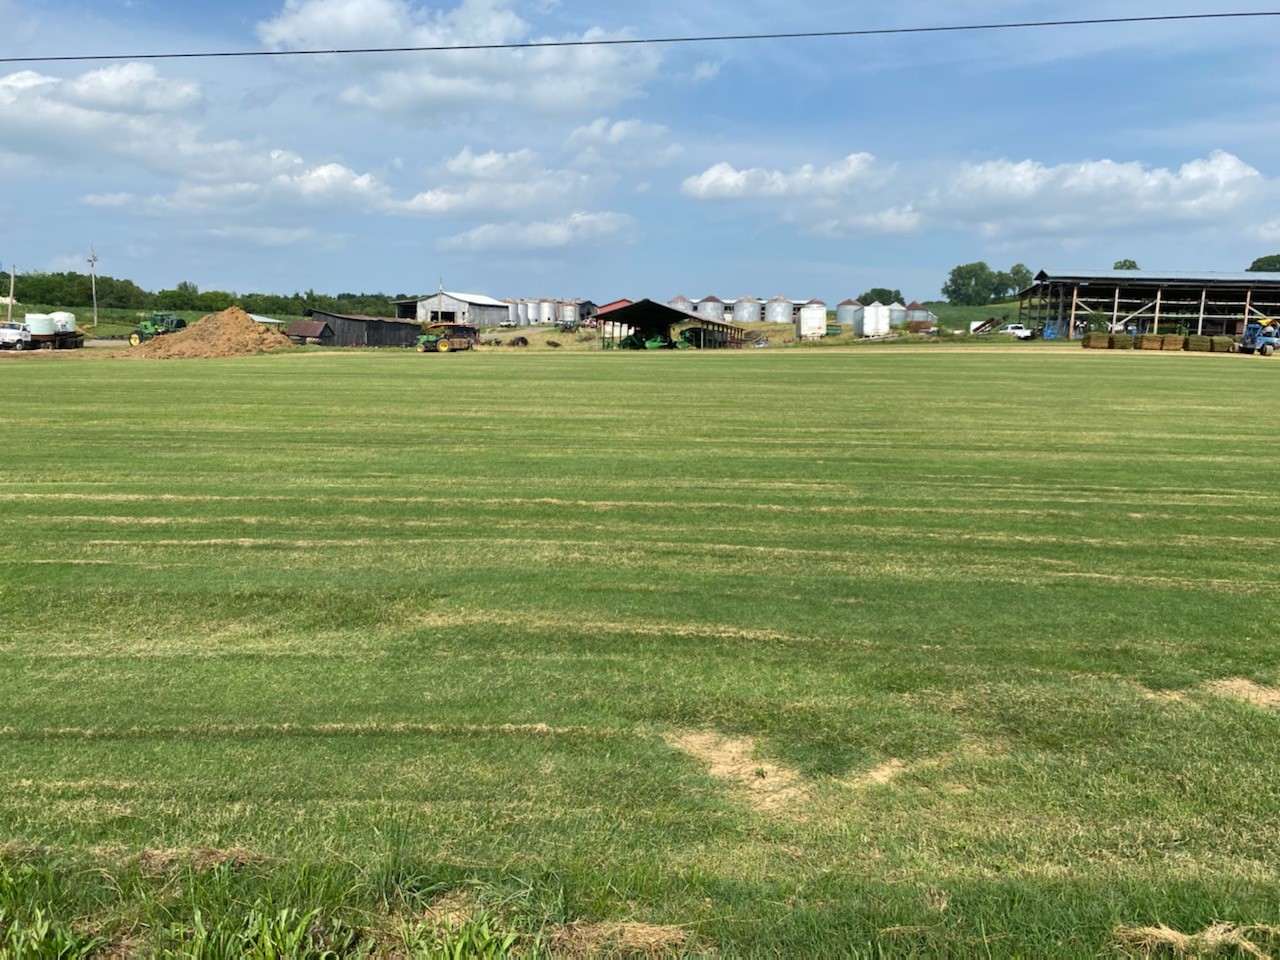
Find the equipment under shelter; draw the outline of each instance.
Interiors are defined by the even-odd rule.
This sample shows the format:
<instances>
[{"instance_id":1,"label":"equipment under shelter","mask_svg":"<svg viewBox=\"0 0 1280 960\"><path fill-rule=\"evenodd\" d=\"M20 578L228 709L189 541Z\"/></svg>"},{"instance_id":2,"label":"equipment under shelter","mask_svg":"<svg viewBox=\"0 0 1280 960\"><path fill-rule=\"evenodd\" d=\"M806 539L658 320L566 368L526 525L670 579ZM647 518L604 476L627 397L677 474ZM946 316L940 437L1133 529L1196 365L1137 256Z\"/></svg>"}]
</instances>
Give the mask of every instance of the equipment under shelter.
<instances>
[{"instance_id":1,"label":"equipment under shelter","mask_svg":"<svg viewBox=\"0 0 1280 960\"><path fill-rule=\"evenodd\" d=\"M1039 272L1033 285L1019 294L1019 321L1038 330L1045 340L1078 338L1090 329L1134 333L1184 333L1202 335L1241 335L1248 320L1280 317L1280 273L1194 273L1142 270L1110 270L1090 272Z\"/></svg>"}]
</instances>

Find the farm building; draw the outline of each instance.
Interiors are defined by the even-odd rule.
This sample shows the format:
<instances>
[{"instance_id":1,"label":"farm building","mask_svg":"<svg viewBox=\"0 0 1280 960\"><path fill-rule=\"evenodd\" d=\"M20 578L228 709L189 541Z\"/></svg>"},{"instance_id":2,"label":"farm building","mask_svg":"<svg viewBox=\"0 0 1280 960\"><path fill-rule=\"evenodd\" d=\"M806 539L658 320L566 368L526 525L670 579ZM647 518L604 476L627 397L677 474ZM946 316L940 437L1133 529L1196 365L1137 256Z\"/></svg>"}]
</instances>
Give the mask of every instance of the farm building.
<instances>
[{"instance_id":1,"label":"farm building","mask_svg":"<svg viewBox=\"0 0 1280 960\"><path fill-rule=\"evenodd\" d=\"M704 349L742 346L745 341L746 330L733 324L698 315L646 299L608 312L607 319L600 322L599 329L602 346L607 349L647 342L658 343L667 346L680 342Z\"/></svg>"},{"instance_id":2,"label":"farm building","mask_svg":"<svg viewBox=\"0 0 1280 960\"><path fill-rule=\"evenodd\" d=\"M412 346L421 332L420 324L413 320L338 314L315 310L310 312L313 324L321 324L331 331L333 339L326 341L321 333L303 334L304 338L310 336L337 346L356 346L367 347L390 346L403 347ZM295 336L296 323L290 327L288 334L291 338ZM320 328L308 327L313 330Z\"/></svg>"},{"instance_id":3,"label":"farm building","mask_svg":"<svg viewBox=\"0 0 1280 960\"><path fill-rule=\"evenodd\" d=\"M624 298L604 304L598 308L597 316L604 314L623 307L632 305L633 301Z\"/></svg>"},{"instance_id":4,"label":"farm building","mask_svg":"<svg viewBox=\"0 0 1280 960\"><path fill-rule=\"evenodd\" d=\"M506 321L519 318L516 305L478 294L449 292L445 291L429 296L400 301L396 301L396 318L403 320L411 320L418 324L440 322L467 324L477 327L495 327Z\"/></svg>"},{"instance_id":5,"label":"farm building","mask_svg":"<svg viewBox=\"0 0 1280 960\"><path fill-rule=\"evenodd\" d=\"M1027 326L1040 328L1045 339L1071 339L1091 327L1117 331L1172 333L1181 328L1190 333L1209 335L1241 335L1247 320L1280 317L1280 273L1194 273L1144 270L1106 270L1089 272L1039 272L1033 285L1020 293L1019 320Z\"/></svg>"},{"instance_id":6,"label":"farm building","mask_svg":"<svg viewBox=\"0 0 1280 960\"><path fill-rule=\"evenodd\" d=\"M292 322L285 334L294 342L298 344L308 343L322 345L334 345L334 331L324 320L300 320Z\"/></svg>"}]
</instances>

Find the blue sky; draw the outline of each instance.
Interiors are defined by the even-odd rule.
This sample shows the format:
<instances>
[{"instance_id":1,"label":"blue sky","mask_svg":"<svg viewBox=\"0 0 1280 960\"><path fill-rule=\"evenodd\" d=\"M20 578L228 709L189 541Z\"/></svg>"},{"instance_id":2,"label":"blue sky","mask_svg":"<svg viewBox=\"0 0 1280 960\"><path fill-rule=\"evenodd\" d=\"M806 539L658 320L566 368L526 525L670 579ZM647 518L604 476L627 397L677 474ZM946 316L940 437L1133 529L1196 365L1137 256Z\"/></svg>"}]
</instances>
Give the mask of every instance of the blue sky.
<instances>
[{"instance_id":1,"label":"blue sky","mask_svg":"<svg viewBox=\"0 0 1280 960\"><path fill-rule=\"evenodd\" d=\"M1148 268L1239 271L1258 255L1280 252L1280 142L1273 66L1280 24L1277 20L1083 27L998 33L509 52L102 63L0 64L0 260L24 270L80 269L92 242L102 271L158 290L188 279L206 290L425 293L437 284L504 297L818 296L832 303L876 285L901 288L908 298L933 299L952 265L981 259L998 266L1104 268L1128 256ZM146 0L82 2L0 2L0 48L6 56L312 48L846 29L1205 12L1227 9L1203 0L1048 3L1027 0L881 3L760 0L602 3L579 0L247 0L195 5Z\"/></svg>"}]
</instances>

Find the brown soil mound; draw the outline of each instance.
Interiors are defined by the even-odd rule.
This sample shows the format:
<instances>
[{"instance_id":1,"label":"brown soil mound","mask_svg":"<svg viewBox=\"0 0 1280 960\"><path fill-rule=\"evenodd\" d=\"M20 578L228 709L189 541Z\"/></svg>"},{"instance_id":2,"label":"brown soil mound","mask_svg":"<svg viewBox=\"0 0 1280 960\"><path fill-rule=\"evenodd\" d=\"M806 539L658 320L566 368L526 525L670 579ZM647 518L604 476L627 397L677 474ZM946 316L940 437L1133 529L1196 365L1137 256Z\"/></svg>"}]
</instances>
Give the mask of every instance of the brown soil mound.
<instances>
[{"instance_id":1,"label":"brown soil mound","mask_svg":"<svg viewBox=\"0 0 1280 960\"><path fill-rule=\"evenodd\" d=\"M279 331L258 323L240 308L234 306L219 313L205 316L181 331L156 337L128 350L122 356L150 359L228 358L250 355L265 351L292 349L295 345Z\"/></svg>"}]
</instances>

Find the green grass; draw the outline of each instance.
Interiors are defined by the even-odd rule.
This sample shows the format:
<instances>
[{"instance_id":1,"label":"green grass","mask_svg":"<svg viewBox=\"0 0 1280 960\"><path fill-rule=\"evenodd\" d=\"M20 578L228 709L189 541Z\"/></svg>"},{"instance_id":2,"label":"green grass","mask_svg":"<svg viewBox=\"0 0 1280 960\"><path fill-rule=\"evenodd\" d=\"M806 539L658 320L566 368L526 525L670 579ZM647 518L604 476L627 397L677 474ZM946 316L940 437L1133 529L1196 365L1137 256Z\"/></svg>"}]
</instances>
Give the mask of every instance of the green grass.
<instances>
[{"instance_id":1,"label":"green grass","mask_svg":"<svg viewBox=\"0 0 1280 960\"><path fill-rule=\"evenodd\" d=\"M450 357L320 352L226 361L131 362L81 356L0 358L6 419L0 571L0 955L75 956L122 945L144 955L255 955L556 953L583 923L673 925L672 950L728 956L1115 956L1118 927L1163 924L1192 934L1218 920L1245 925L1280 921L1280 714L1211 690L1225 677L1277 683L1277 439L1242 413L1241 398L1270 395L1276 365L1256 358L1189 354L936 349L570 355L483 351ZM751 790L669 744L683 731L743 738L751 767L795 788L780 809L758 809ZM445 893L474 904L470 921L445 929L429 912Z\"/></svg>"}]
</instances>

